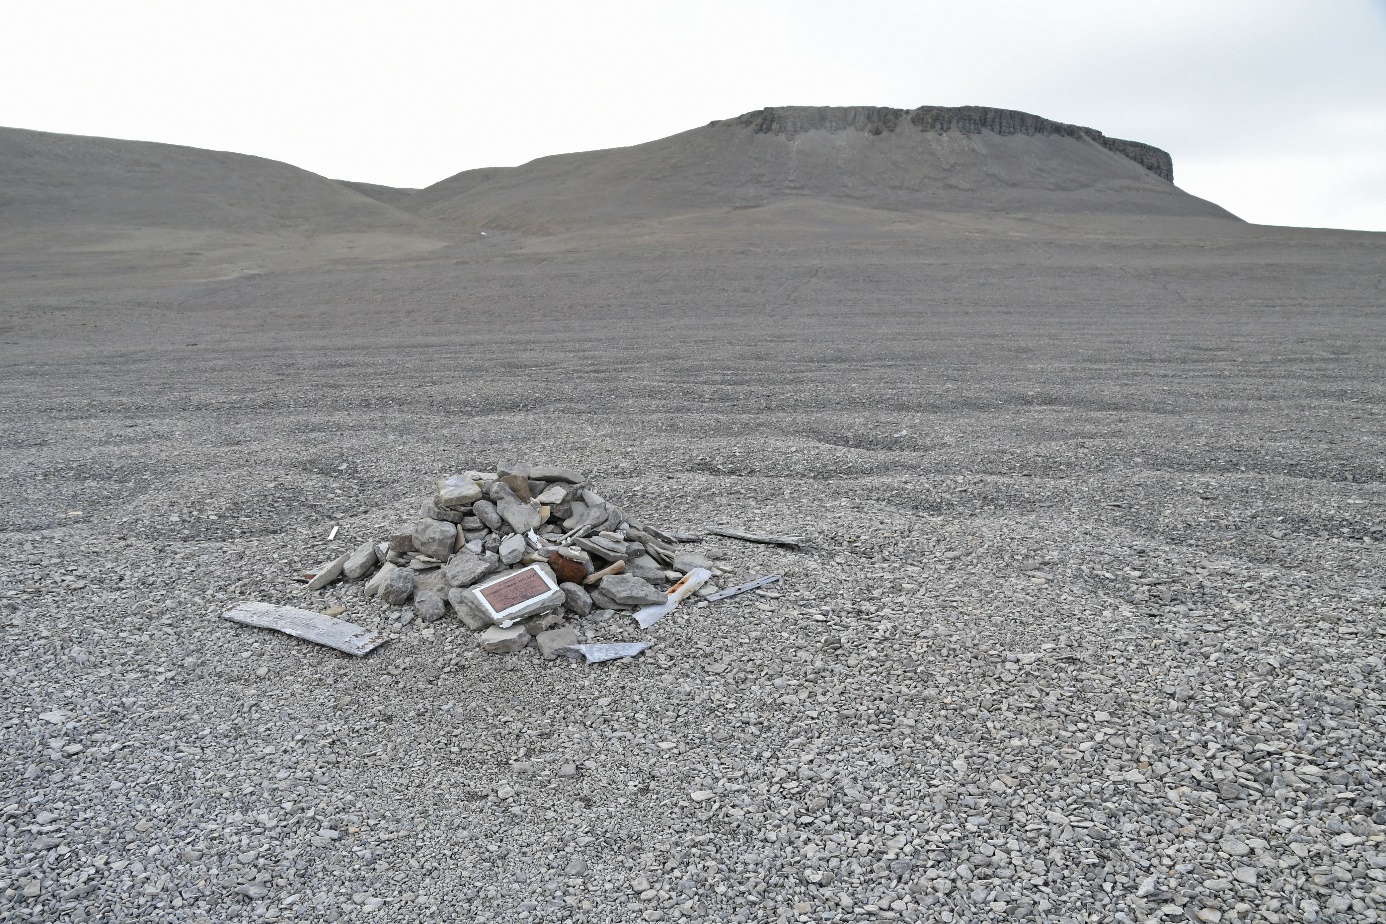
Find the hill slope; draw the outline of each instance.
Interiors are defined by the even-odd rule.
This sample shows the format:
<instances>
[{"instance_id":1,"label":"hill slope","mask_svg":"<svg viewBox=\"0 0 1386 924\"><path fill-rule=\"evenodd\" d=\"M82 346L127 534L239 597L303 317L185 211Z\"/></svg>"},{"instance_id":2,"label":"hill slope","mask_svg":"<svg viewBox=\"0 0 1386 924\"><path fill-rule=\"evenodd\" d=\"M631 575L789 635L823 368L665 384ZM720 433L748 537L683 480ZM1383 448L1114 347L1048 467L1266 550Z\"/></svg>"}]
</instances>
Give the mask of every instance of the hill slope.
<instances>
[{"instance_id":1,"label":"hill slope","mask_svg":"<svg viewBox=\"0 0 1386 924\"><path fill-rule=\"evenodd\" d=\"M416 225L409 215L334 181L284 163L253 156L163 144L57 134L6 128L0 130L0 214L10 226L98 225L264 232L312 227L321 231L353 231Z\"/></svg>"},{"instance_id":2,"label":"hill slope","mask_svg":"<svg viewBox=\"0 0 1386 924\"><path fill-rule=\"evenodd\" d=\"M198 276L234 275L331 261L413 253L441 246L429 222L342 184L287 164L253 156L170 145L0 128L0 262L37 276L50 267L60 273L92 276L149 271Z\"/></svg>"},{"instance_id":3,"label":"hill slope","mask_svg":"<svg viewBox=\"0 0 1386 924\"><path fill-rule=\"evenodd\" d=\"M1099 132L1018 112L975 107L915 109L789 107L762 110L633 147L545 157L516 168L466 171L400 201L401 207L442 221L535 233L554 233L676 215L698 210L755 207L791 199L821 199L892 211L1051 213L1095 212L1190 217L1233 218L1225 210L1181 191L1170 182L1172 167L1167 153L1140 143L1107 138Z\"/></svg>"}]
</instances>

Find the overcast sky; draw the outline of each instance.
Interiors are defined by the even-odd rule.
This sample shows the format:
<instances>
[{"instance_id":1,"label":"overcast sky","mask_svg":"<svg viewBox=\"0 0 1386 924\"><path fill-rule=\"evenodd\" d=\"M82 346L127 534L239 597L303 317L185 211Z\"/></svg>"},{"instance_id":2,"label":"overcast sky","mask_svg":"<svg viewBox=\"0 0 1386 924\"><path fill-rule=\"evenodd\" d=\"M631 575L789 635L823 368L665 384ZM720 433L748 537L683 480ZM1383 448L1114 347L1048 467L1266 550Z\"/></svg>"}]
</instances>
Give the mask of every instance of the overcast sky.
<instances>
[{"instance_id":1,"label":"overcast sky","mask_svg":"<svg viewBox=\"0 0 1386 924\"><path fill-rule=\"evenodd\" d=\"M466 168L518 164L542 155L639 143L768 105L982 105L1023 110L1160 146L1173 154L1177 184L1254 222L1386 231L1386 0L1164 0L1157 4L1119 4L1107 0L930 2L925 0L623 2L419 0L126 1L10 4L3 15L7 38L0 62L0 125L181 144L261 155L332 177L411 187L427 185Z\"/></svg>"}]
</instances>

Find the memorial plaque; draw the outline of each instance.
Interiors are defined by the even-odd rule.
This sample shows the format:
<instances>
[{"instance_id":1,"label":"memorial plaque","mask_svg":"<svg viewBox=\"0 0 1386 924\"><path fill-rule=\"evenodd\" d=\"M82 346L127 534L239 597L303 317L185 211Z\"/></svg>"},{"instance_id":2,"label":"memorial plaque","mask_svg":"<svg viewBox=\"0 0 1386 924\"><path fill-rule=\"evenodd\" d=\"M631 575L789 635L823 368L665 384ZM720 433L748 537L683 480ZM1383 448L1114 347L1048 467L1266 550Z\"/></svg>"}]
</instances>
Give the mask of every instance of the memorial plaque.
<instances>
[{"instance_id":1,"label":"memorial plaque","mask_svg":"<svg viewBox=\"0 0 1386 924\"><path fill-rule=\"evenodd\" d=\"M495 612L500 613L547 594L553 589L535 569L528 568L511 576L487 585L480 589L480 593Z\"/></svg>"},{"instance_id":2,"label":"memorial plaque","mask_svg":"<svg viewBox=\"0 0 1386 924\"><path fill-rule=\"evenodd\" d=\"M467 589L465 598L487 619L497 626L506 627L525 617L557 607L565 601L565 594L539 566L533 565L522 570Z\"/></svg>"}]
</instances>

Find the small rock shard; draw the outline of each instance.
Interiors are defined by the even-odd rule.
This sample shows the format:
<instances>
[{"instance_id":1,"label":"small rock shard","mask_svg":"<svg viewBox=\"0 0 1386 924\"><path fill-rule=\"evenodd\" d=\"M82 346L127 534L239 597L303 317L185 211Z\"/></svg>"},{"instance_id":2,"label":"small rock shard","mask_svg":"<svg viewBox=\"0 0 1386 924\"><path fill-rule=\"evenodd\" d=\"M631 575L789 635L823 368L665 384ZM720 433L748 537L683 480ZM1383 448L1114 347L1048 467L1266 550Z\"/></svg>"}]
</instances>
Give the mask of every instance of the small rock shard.
<instances>
[{"instance_id":1,"label":"small rock shard","mask_svg":"<svg viewBox=\"0 0 1386 924\"><path fill-rule=\"evenodd\" d=\"M565 607L580 616L586 616L592 611L593 605L592 597L580 584L573 582L564 582L559 585L565 596Z\"/></svg>"},{"instance_id":2,"label":"small rock shard","mask_svg":"<svg viewBox=\"0 0 1386 924\"><path fill-rule=\"evenodd\" d=\"M307 588L312 591L319 590L341 577L345 565L351 554L347 553L322 567L308 584Z\"/></svg>"},{"instance_id":3,"label":"small rock shard","mask_svg":"<svg viewBox=\"0 0 1386 924\"><path fill-rule=\"evenodd\" d=\"M500 528L502 521L495 505L491 501L482 499L473 504L473 513L483 524L486 528L494 531Z\"/></svg>"},{"instance_id":4,"label":"small rock shard","mask_svg":"<svg viewBox=\"0 0 1386 924\"><path fill-rule=\"evenodd\" d=\"M501 562L507 565L512 565L518 563L524 555L526 548L526 540L524 534L516 533L507 537L502 541L499 552Z\"/></svg>"},{"instance_id":5,"label":"small rock shard","mask_svg":"<svg viewBox=\"0 0 1386 924\"><path fill-rule=\"evenodd\" d=\"M257 602L241 602L224 614L223 618L246 625L271 629L329 647L357 657L363 656L388 641L384 635L336 618L304 610Z\"/></svg>"},{"instance_id":6,"label":"small rock shard","mask_svg":"<svg viewBox=\"0 0 1386 924\"><path fill-rule=\"evenodd\" d=\"M521 650L527 646L530 637L526 629L520 625L514 625L508 627L492 626L481 633L479 637L479 643L484 650L493 653L509 653Z\"/></svg>"},{"instance_id":7,"label":"small rock shard","mask_svg":"<svg viewBox=\"0 0 1386 924\"><path fill-rule=\"evenodd\" d=\"M426 590L421 590L414 593L413 608L415 613L423 623L433 623L445 615L446 609L443 598L436 591Z\"/></svg>"},{"instance_id":8,"label":"small rock shard","mask_svg":"<svg viewBox=\"0 0 1386 924\"><path fill-rule=\"evenodd\" d=\"M346 579L350 581L360 580L374 568L378 560L375 542L367 542L350 553L343 564L342 572Z\"/></svg>"},{"instance_id":9,"label":"small rock shard","mask_svg":"<svg viewBox=\"0 0 1386 924\"><path fill-rule=\"evenodd\" d=\"M679 552L673 556L671 566L674 570L687 574L696 569L710 570L713 566L712 562L704 556L695 552Z\"/></svg>"},{"instance_id":10,"label":"small rock shard","mask_svg":"<svg viewBox=\"0 0 1386 924\"><path fill-rule=\"evenodd\" d=\"M558 655L558 650L579 644L579 638L576 628L569 626L562 626L542 632L536 636L536 642L542 657L546 660L554 660Z\"/></svg>"},{"instance_id":11,"label":"small rock shard","mask_svg":"<svg viewBox=\"0 0 1386 924\"><path fill-rule=\"evenodd\" d=\"M491 620L473 602L469 593L464 588L452 588L448 594L448 601L461 621L472 631L480 631L492 626Z\"/></svg>"},{"instance_id":12,"label":"small rock shard","mask_svg":"<svg viewBox=\"0 0 1386 924\"><path fill-rule=\"evenodd\" d=\"M398 568L387 576L378 593L380 600L388 605L398 606L407 603L414 591L415 583L414 571L403 568Z\"/></svg>"}]
</instances>

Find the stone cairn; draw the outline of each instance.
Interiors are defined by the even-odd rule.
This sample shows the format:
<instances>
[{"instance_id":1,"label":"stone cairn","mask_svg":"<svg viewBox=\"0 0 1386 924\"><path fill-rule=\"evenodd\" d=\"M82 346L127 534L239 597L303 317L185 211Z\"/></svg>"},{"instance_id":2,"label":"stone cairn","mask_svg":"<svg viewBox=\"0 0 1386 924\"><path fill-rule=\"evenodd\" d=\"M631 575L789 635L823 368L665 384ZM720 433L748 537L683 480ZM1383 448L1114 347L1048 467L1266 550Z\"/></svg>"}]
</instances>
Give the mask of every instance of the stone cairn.
<instances>
[{"instance_id":1,"label":"stone cairn","mask_svg":"<svg viewBox=\"0 0 1386 924\"><path fill-rule=\"evenodd\" d=\"M451 608L463 623L479 634L480 647L492 653L514 652L533 644L547 660L580 641L575 617L600 617L666 603L668 588L699 567L720 576L710 557L677 548L700 537L664 531L645 525L589 488L586 475L566 468L503 462L492 472L469 471L440 479L436 493L424 502L417 520L381 541L367 542L316 571L308 586L315 591L337 580L363 583L363 594L392 606L412 605L414 613L423 622L435 622ZM554 588L539 580L534 596L501 620L477 591L532 566L548 577ZM718 589L711 580L697 592L704 598Z\"/></svg>"}]
</instances>

